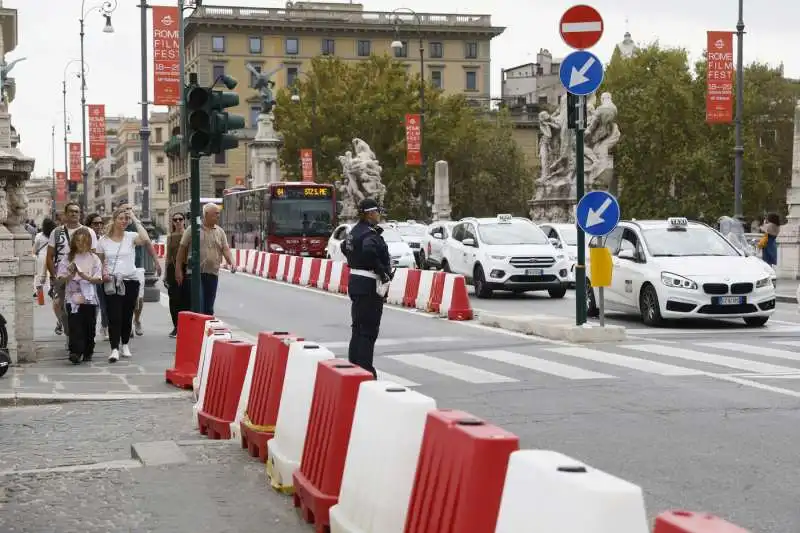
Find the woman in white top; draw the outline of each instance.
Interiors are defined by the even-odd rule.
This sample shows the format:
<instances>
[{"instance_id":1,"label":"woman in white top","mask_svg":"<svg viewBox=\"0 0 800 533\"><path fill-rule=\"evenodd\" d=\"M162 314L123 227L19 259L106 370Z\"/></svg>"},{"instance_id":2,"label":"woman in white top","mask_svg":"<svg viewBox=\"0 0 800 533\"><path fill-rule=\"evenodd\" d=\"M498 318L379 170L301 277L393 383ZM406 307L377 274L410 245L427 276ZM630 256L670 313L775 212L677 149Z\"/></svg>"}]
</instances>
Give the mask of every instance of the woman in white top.
<instances>
[{"instance_id":1,"label":"woman in white top","mask_svg":"<svg viewBox=\"0 0 800 533\"><path fill-rule=\"evenodd\" d=\"M106 233L98 242L97 251L104 263L104 283L100 289L105 292L111 353L108 359L110 363L115 363L121 357L132 357L128 344L131 334L133 315L139 292L139 283L135 263L135 247L148 245L150 241L149 236L130 208L124 208L115 210ZM136 228L136 232L124 231L132 221Z\"/></svg>"},{"instance_id":2,"label":"woman in white top","mask_svg":"<svg viewBox=\"0 0 800 533\"><path fill-rule=\"evenodd\" d=\"M42 223L42 230L34 236L33 253L36 263L36 274L34 278L34 297L36 297L36 293L40 287L45 288L49 275L46 264L47 251L50 235L56 226L52 219L46 217Z\"/></svg>"}]
</instances>

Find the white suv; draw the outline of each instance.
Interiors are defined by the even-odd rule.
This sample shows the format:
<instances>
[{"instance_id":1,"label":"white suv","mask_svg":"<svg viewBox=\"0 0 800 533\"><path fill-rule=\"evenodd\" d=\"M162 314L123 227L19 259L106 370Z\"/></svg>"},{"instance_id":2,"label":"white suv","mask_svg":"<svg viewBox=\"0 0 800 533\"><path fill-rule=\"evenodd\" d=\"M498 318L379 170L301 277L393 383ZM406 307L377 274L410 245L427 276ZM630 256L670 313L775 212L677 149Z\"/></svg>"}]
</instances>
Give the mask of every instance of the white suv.
<instances>
[{"instance_id":1,"label":"white suv","mask_svg":"<svg viewBox=\"0 0 800 533\"><path fill-rule=\"evenodd\" d=\"M478 298L489 298L494 290L503 290L518 293L547 290L552 298L563 298L567 290L569 270L569 265L564 253L555 248L544 233L531 220L499 214L497 218L464 218L455 225L444 246L442 265L443 270L461 274L471 280Z\"/></svg>"}]
</instances>

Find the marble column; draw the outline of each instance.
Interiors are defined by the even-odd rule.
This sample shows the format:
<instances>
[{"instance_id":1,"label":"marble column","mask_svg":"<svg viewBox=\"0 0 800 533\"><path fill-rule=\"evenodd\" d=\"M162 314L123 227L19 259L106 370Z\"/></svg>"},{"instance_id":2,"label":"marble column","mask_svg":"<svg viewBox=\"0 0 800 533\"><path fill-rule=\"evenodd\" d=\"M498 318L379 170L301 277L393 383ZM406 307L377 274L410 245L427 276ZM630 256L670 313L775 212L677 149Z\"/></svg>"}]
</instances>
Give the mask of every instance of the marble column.
<instances>
[{"instance_id":1,"label":"marble column","mask_svg":"<svg viewBox=\"0 0 800 533\"><path fill-rule=\"evenodd\" d=\"M793 153L791 182L790 187L787 191L788 217L787 223L783 226L777 240L779 247L778 256L779 262L777 268L777 274L780 279L800 279L800 100L798 100L794 116L794 130Z\"/></svg>"}]
</instances>

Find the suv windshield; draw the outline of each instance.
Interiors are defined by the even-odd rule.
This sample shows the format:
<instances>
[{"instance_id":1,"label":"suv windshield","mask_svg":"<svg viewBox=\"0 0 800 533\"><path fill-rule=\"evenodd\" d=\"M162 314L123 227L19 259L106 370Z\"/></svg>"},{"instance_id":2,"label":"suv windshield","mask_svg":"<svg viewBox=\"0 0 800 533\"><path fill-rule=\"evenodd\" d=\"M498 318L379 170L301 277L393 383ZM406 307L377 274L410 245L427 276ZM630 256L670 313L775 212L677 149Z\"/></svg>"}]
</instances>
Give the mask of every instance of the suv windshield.
<instances>
[{"instance_id":1,"label":"suv windshield","mask_svg":"<svg viewBox=\"0 0 800 533\"><path fill-rule=\"evenodd\" d=\"M557 229L561 236L564 240L566 245L571 246L577 246L577 229L573 226L559 226Z\"/></svg>"},{"instance_id":2,"label":"suv windshield","mask_svg":"<svg viewBox=\"0 0 800 533\"><path fill-rule=\"evenodd\" d=\"M543 232L536 226L532 223L517 220L509 223L481 223L478 227L481 242L488 245L540 245L549 243L549 241Z\"/></svg>"},{"instance_id":3,"label":"suv windshield","mask_svg":"<svg viewBox=\"0 0 800 533\"><path fill-rule=\"evenodd\" d=\"M399 226L398 224L397 228L398 232L403 236L420 236L424 235L426 231L426 227L421 225L407 225Z\"/></svg>"},{"instance_id":4,"label":"suv windshield","mask_svg":"<svg viewBox=\"0 0 800 533\"><path fill-rule=\"evenodd\" d=\"M742 256L739 251L715 231L703 226L689 226L684 230L669 230L665 228L652 228L643 230L642 234L652 256L657 257L721 256Z\"/></svg>"}]
</instances>

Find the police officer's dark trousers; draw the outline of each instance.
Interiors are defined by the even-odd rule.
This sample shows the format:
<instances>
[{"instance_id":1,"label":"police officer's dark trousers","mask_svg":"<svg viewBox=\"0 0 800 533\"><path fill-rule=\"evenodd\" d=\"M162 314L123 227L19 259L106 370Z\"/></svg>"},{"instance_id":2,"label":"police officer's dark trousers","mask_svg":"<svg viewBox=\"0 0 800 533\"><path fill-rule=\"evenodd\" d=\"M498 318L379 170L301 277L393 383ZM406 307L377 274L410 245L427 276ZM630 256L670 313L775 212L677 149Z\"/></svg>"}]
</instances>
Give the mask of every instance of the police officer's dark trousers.
<instances>
[{"instance_id":1,"label":"police officer's dark trousers","mask_svg":"<svg viewBox=\"0 0 800 533\"><path fill-rule=\"evenodd\" d=\"M348 357L350 362L370 372L377 380L377 374L373 365L374 351L375 344L378 337L383 308L384 299L373 290L368 294L351 295L352 334L349 346Z\"/></svg>"}]
</instances>

